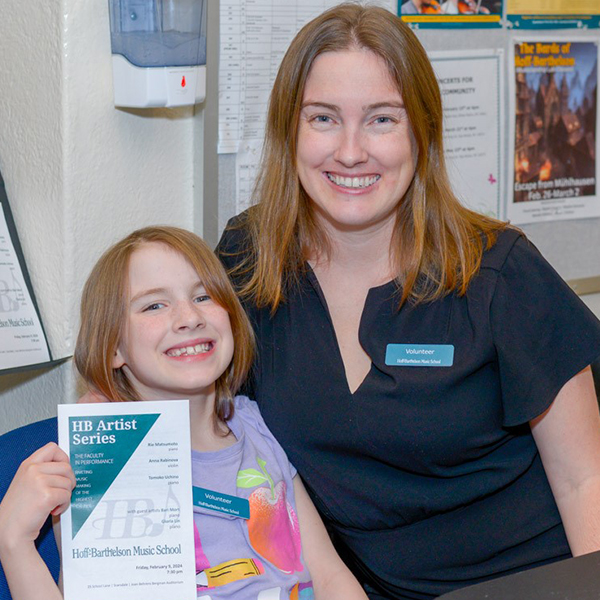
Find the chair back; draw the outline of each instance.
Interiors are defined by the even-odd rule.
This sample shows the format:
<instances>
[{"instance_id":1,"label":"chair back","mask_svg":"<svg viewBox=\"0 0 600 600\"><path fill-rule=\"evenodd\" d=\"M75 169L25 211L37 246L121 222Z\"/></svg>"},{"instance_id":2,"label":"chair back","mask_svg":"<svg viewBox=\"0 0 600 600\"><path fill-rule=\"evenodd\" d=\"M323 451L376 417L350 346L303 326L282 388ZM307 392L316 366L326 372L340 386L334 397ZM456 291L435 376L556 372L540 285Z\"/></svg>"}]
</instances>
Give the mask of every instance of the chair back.
<instances>
[{"instance_id":1,"label":"chair back","mask_svg":"<svg viewBox=\"0 0 600 600\"><path fill-rule=\"evenodd\" d=\"M0 436L0 502L4 496L20 464L37 449L51 441L57 442L57 418L50 418L18 428ZM40 555L47 565L53 577L57 582L60 568L60 560L49 517L44 525L36 542ZM3 570L0 564L0 600L12 600Z\"/></svg>"}]
</instances>

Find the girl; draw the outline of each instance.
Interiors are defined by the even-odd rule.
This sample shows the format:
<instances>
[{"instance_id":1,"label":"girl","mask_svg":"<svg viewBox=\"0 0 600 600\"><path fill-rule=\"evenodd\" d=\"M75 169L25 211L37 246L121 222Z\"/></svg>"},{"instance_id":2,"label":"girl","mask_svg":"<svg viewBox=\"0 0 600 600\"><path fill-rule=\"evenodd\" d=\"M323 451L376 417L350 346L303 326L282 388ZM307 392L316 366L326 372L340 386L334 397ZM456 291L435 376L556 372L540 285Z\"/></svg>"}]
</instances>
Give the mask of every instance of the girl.
<instances>
[{"instance_id":1,"label":"girl","mask_svg":"<svg viewBox=\"0 0 600 600\"><path fill-rule=\"evenodd\" d=\"M251 505L250 520L230 519L198 508L194 508L198 596L204 599L304 598L323 598L366 598L361 588L335 552L324 527L299 478L264 423L254 402L234 395L249 371L253 353L253 338L248 321L218 260L200 238L190 232L170 227L150 227L136 231L108 250L95 266L85 286L81 306L81 322L74 363L91 390L111 401L189 398L190 405L193 475L194 485L246 497ZM63 598L33 543L49 513L55 518L55 534L58 517L68 506L75 479L66 454L52 442L35 452L22 464L0 506L0 557L14 600L58 599ZM215 584L210 570L240 557L255 562L257 574L250 577L233 576L224 584ZM265 473L265 483L248 488L235 486L239 471L259 468ZM274 494L277 504L264 500Z\"/></svg>"}]
</instances>

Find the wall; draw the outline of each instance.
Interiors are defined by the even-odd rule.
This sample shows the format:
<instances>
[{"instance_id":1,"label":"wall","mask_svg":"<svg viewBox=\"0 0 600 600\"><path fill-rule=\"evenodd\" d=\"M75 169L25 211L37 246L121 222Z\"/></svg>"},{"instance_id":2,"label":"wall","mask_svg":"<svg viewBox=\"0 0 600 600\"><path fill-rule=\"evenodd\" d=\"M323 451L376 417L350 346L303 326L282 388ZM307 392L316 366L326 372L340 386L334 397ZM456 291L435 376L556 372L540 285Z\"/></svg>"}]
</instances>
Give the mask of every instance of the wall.
<instances>
[{"instance_id":1,"label":"wall","mask_svg":"<svg viewBox=\"0 0 600 600\"><path fill-rule=\"evenodd\" d=\"M84 279L102 250L134 228L153 223L173 224L202 232L202 188L193 181L201 181L203 112L192 108L143 110L116 109L113 104L108 7L106 0L3 0L0 25L0 165L54 359L71 356L76 333L79 296ZM55 413L56 403L75 400L78 392L70 360L56 367L0 377L0 432Z\"/></svg>"}]
</instances>

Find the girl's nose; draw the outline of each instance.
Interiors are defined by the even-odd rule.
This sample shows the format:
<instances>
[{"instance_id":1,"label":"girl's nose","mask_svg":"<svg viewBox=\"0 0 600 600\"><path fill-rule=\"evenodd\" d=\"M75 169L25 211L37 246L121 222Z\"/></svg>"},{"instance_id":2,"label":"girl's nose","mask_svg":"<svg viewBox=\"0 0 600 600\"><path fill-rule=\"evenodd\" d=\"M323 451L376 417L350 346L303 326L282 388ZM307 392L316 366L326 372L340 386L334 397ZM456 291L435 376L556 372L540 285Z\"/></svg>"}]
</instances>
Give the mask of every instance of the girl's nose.
<instances>
[{"instance_id":1,"label":"girl's nose","mask_svg":"<svg viewBox=\"0 0 600 600\"><path fill-rule=\"evenodd\" d=\"M193 329L206 326L206 322L202 311L199 305L189 301L183 301L178 303L175 311L174 324L173 322L174 328L179 330L184 328Z\"/></svg>"},{"instance_id":2,"label":"girl's nose","mask_svg":"<svg viewBox=\"0 0 600 600\"><path fill-rule=\"evenodd\" d=\"M346 128L340 132L338 147L334 153L334 159L346 167L352 167L358 164L365 163L368 159L368 153L365 144L364 136L360 130L352 128Z\"/></svg>"}]
</instances>

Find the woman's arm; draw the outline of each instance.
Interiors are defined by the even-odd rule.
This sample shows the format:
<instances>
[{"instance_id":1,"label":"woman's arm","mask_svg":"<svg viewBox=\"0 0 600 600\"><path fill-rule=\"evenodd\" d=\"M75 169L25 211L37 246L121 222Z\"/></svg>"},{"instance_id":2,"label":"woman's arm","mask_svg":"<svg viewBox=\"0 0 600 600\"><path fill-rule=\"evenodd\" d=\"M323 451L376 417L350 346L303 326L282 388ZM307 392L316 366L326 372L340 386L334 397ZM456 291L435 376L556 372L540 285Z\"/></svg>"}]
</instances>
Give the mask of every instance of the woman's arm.
<instances>
[{"instance_id":1,"label":"woman's arm","mask_svg":"<svg viewBox=\"0 0 600 600\"><path fill-rule=\"evenodd\" d=\"M367 600L367 596L358 582L340 558L333 545L322 521L299 476L295 475L293 482L304 558L312 577L316 600Z\"/></svg>"},{"instance_id":2,"label":"woman's arm","mask_svg":"<svg viewBox=\"0 0 600 600\"><path fill-rule=\"evenodd\" d=\"M75 478L67 456L55 443L49 443L35 452L21 464L0 505L0 558L13 600L62 600L62 595L35 546L35 540L49 514L55 516L64 512L70 500L71 492L75 485Z\"/></svg>"},{"instance_id":3,"label":"woman's arm","mask_svg":"<svg viewBox=\"0 0 600 600\"><path fill-rule=\"evenodd\" d=\"M600 415L591 370L589 366L566 383L548 409L529 423L561 516L572 553L576 556L600 549Z\"/></svg>"}]
</instances>

